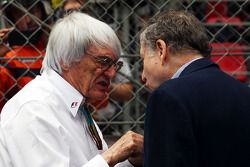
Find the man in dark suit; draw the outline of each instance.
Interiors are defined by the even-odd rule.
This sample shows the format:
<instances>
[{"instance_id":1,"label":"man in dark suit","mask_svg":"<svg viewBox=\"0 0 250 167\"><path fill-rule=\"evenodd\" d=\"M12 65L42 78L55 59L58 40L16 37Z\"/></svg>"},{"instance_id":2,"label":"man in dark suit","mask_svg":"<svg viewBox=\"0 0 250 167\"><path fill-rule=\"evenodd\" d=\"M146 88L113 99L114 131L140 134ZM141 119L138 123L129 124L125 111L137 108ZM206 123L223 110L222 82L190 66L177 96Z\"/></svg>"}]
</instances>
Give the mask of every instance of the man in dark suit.
<instances>
[{"instance_id":1,"label":"man in dark suit","mask_svg":"<svg viewBox=\"0 0 250 167\"><path fill-rule=\"evenodd\" d=\"M145 167L241 167L250 166L250 89L236 80L221 71L218 66L209 60L211 50L209 45L209 41L201 22L190 13L182 11L168 11L160 14L151 19L141 35L141 48L140 53L144 63L142 78L145 82L146 86L153 90L148 102L146 111L144 144L145 154Z\"/></svg>"}]
</instances>

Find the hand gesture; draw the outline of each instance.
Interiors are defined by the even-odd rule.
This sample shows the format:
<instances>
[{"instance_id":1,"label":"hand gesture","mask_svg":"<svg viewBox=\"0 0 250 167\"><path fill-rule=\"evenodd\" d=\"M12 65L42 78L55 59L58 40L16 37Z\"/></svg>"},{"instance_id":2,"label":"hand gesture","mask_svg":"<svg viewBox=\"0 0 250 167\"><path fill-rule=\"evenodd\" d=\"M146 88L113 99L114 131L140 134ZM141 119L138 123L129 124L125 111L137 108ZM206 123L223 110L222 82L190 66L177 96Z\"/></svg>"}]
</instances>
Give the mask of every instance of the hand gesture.
<instances>
[{"instance_id":1,"label":"hand gesture","mask_svg":"<svg viewBox=\"0 0 250 167\"><path fill-rule=\"evenodd\" d=\"M134 165L142 165L143 161L143 155L144 151L143 146L143 136L134 132L130 131L129 131L124 135L115 143L105 152L102 155L109 165L109 166L113 166L118 163L127 159Z\"/></svg>"}]
</instances>

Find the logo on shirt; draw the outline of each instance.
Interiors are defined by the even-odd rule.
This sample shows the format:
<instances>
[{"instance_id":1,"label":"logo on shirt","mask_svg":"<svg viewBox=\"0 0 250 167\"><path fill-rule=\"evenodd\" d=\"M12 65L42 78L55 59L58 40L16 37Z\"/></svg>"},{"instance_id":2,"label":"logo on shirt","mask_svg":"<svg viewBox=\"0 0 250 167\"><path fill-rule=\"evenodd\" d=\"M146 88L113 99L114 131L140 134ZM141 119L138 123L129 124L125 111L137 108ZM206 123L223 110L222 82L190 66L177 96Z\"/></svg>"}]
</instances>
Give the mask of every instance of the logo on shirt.
<instances>
[{"instance_id":1,"label":"logo on shirt","mask_svg":"<svg viewBox=\"0 0 250 167\"><path fill-rule=\"evenodd\" d=\"M72 102L71 107L72 108L74 108L78 106L78 102Z\"/></svg>"}]
</instances>

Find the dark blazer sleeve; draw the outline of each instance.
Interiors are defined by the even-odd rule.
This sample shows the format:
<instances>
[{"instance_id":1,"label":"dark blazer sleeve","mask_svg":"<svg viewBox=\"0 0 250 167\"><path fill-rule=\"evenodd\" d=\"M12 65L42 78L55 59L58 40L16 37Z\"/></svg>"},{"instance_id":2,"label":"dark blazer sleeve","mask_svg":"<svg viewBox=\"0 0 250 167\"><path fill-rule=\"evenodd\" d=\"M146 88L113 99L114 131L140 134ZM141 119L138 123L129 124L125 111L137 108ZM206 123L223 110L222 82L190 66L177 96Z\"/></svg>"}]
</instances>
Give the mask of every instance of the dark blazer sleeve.
<instances>
[{"instance_id":1,"label":"dark blazer sleeve","mask_svg":"<svg viewBox=\"0 0 250 167\"><path fill-rule=\"evenodd\" d=\"M145 127L145 138L144 145L145 149L144 166L147 167L194 167L198 166L195 164L197 156L196 150L196 146L193 132L192 128L192 124L189 113L187 113L187 109L183 106L184 101L181 100L175 92L171 92L171 90L164 88L155 90L149 98L148 105L146 110Z\"/></svg>"}]
</instances>

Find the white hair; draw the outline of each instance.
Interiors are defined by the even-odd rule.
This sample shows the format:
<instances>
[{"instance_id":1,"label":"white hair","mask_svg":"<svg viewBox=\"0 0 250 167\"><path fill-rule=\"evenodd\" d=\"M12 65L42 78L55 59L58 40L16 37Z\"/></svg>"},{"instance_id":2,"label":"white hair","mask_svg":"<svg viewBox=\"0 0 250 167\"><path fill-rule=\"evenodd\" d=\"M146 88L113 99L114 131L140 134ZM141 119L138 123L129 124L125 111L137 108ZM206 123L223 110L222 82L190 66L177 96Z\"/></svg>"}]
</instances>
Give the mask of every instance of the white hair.
<instances>
[{"instance_id":1,"label":"white hair","mask_svg":"<svg viewBox=\"0 0 250 167\"><path fill-rule=\"evenodd\" d=\"M73 12L67 16L62 19L58 20L52 29L47 45L45 57L43 61L42 70L43 71L47 69L52 69L56 71L61 74L62 73L61 64L69 66L74 62L80 61L80 60L85 54L90 45L93 45L97 47L108 48L112 49L113 53L119 56L121 52L121 45L119 40L113 29L109 25L90 16L89 15L77 12Z\"/></svg>"}]
</instances>

